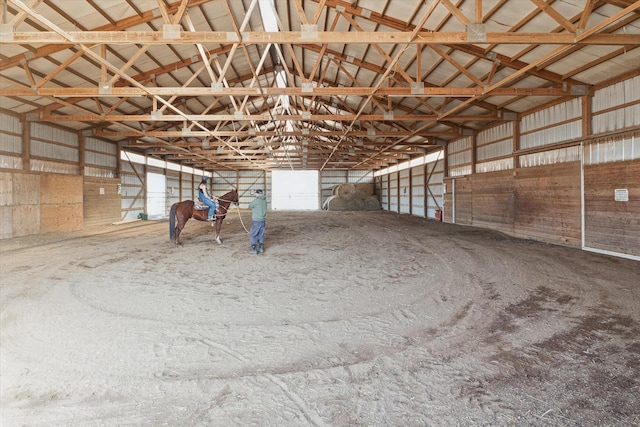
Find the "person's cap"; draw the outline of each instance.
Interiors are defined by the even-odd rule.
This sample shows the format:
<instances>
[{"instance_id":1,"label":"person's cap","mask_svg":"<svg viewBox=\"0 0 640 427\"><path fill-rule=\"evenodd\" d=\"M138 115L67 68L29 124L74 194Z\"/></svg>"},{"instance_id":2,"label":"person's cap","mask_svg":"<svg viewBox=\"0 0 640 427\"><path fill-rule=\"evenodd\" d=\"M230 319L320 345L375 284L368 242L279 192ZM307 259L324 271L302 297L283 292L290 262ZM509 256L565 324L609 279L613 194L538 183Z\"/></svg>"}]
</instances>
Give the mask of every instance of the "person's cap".
<instances>
[{"instance_id":1,"label":"person's cap","mask_svg":"<svg viewBox=\"0 0 640 427\"><path fill-rule=\"evenodd\" d=\"M206 182L208 180L208 176L203 176L202 178L202 182Z\"/></svg>"},{"instance_id":2,"label":"person's cap","mask_svg":"<svg viewBox=\"0 0 640 427\"><path fill-rule=\"evenodd\" d=\"M261 195L263 194L263 190L259 189L257 190L255 190L255 194L257 195Z\"/></svg>"}]
</instances>

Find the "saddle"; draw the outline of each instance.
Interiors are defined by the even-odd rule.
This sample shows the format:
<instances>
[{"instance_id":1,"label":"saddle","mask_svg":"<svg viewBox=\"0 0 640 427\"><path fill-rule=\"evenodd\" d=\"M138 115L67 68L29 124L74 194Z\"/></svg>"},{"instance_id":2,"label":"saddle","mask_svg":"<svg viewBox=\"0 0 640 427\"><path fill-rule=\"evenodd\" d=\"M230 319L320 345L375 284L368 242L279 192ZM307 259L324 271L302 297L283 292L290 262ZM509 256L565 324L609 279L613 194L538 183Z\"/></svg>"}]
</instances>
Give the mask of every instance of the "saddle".
<instances>
[{"instance_id":1,"label":"saddle","mask_svg":"<svg viewBox=\"0 0 640 427\"><path fill-rule=\"evenodd\" d=\"M209 208L209 206L208 206L203 203L198 199L196 199L195 201L194 199L194 204L195 210L208 210Z\"/></svg>"}]
</instances>

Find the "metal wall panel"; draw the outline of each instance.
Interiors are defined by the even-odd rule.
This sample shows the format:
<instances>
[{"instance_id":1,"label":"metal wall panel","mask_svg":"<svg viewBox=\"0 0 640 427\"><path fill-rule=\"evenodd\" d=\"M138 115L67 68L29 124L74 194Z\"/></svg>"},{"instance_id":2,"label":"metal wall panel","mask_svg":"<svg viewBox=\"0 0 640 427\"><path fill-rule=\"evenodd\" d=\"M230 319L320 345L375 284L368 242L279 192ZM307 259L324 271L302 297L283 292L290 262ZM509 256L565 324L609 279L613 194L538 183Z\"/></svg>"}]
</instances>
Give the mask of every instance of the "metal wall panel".
<instances>
[{"instance_id":1,"label":"metal wall panel","mask_svg":"<svg viewBox=\"0 0 640 427\"><path fill-rule=\"evenodd\" d=\"M379 177L380 189L380 197L382 209L386 210L390 210L389 199L389 184L388 175L384 175Z\"/></svg>"},{"instance_id":2,"label":"metal wall panel","mask_svg":"<svg viewBox=\"0 0 640 427\"><path fill-rule=\"evenodd\" d=\"M513 122L507 122L480 132L477 134L477 161L487 160L512 154L513 150L513 138L514 140Z\"/></svg>"},{"instance_id":3,"label":"metal wall panel","mask_svg":"<svg viewBox=\"0 0 640 427\"><path fill-rule=\"evenodd\" d=\"M30 137L33 139L37 139L41 140L78 148L79 144L78 135L75 133L57 128L37 122L30 122Z\"/></svg>"},{"instance_id":4,"label":"metal wall panel","mask_svg":"<svg viewBox=\"0 0 640 427\"><path fill-rule=\"evenodd\" d=\"M0 136L0 150L5 152L9 152L18 154L22 154L22 144L21 137L16 135L11 135L3 133Z\"/></svg>"},{"instance_id":5,"label":"metal wall panel","mask_svg":"<svg viewBox=\"0 0 640 427\"><path fill-rule=\"evenodd\" d=\"M119 150L116 144L110 143L96 138L86 137L84 143L84 162L85 166L83 175L88 176L110 178L115 178L117 173L117 162L119 154Z\"/></svg>"},{"instance_id":6,"label":"metal wall panel","mask_svg":"<svg viewBox=\"0 0 640 427\"><path fill-rule=\"evenodd\" d=\"M593 113L596 113L623 105L628 103L640 101L640 76L637 76L612 85L602 88L595 91L592 101L592 109Z\"/></svg>"},{"instance_id":7,"label":"metal wall panel","mask_svg":"<svg viewBox=\"0 0 640 427\"><path fill-rule=\"evenodd\" d=\"M425 172L425 165L421 165L411 168L411 213L417 216L424 217L425 193L425 183L426 179Z\"/></svg>"},{"instance_id":8,"label":"metal wall panel","mask_svg":"<svg viewBox=\"0 0 640 427\"><path fill-rule=\"evenodd\" d=\"M575 121L539 130L525 135L521 135L520 142L520 148L523 149L538 147L554 143L578 139L582 136L582 124L580 120Z\"/></svg>"},{"instance_id":9,"label":"metal wall panel","mask_svg":"<svg viewBox=\"0 0 640 427\"><path fill-rule=\"evenodd\" d=\"M492 160L476 164L476 173L481 173L492 172L511 169L513 168L513 158L502 158L504 159Z\"/></svg>"},{"instance_id":10,"label":"metal wall panel","mask_svg":"<svg viewBox=\"0 0 640 427\"><path fill-rule=\"evenodd\" d=\"M519 149L524 149L543 146L554 143L566 141L582 137L582 123L581 119L582 111L582 106L580 98L576 98L550 107L522 117L520 121L520 129L521 133Z\"/></svg>"},{"instance_id":11,"label":"metal wall panel","mask_svg":"<svg viewBox=\"0 0 640 427\"><path fill-rule=\"evenodd\" d=\"M21 157L8 156L4 155L0 155L0 168L13 169L22 169L23 165Z\"/></svg>"},{"instance_id":12,"label":"metal wall panel","mask_svg":"<svg viewBox=\"0 0 640 427\"><path fill-rule=\"evenodd\" d=\"M586 145L584 150L585 160L585 165L592 165L611 162L632 160L640 158L640 136L629 136L629 137L618 139L612 139L608 141L600 141Z\"/></svg>"},{"instance_id":13,"label":"metal wall panel","mask_svg":"<svg viewBox=\"0 0 640 427\"><path fill-rule=\"evenodd\" d=\"M389 209L387 210L394 212L398 212L398 172L393 173L389 174L389 202L388 200Z\"/></svg>"},{"instance_id":14,"label":"metal wall panel","mask_svg":"<svg viewBox=\"0 0 640 427\"><path fill-rule=\"evenodd\" d=\"M399 196L399 213L410 213L411 204L410 195L411 194L410 171L408 168L403 170L399 171L399 188L398 192Z\"/></svg>"},{"instance_id":15,"label":"metal wall panel","mask_svg":"<svg viewBox=\"0 0 640 427\"><path fill-rule=\"evenodd\" d=\"M18 118L8 115L0 113L0 151L8 153L22 154L22 124ZM4 161L0 160L0 166L14 168L16 160L9 158Z\"/></svg>"},{"instance_id":16,"label":"metal wall panel","mask_svg":"<svg viewBox=\"0 0 640 427\"><path fill-rule=\"evenodd\" d=\"M579 161L581 151L579 146L565 148L541 152L528 155L519 156L519 164L521 168L540 166L569 162Z\"/></svg>"},{"instance_id":17,"label":"metal wall panel","mask_svg":"<svg viewBox=\"0 0 640 427\"><path fill-rule=\"evenodd\" d=\"M29 168L31 171L42 172L56 173L72 175L79 175L80 172L78 164L68 163L61 163L56 161L52 161L37 159L29 159Z\"/></svg>"}]
</instances>

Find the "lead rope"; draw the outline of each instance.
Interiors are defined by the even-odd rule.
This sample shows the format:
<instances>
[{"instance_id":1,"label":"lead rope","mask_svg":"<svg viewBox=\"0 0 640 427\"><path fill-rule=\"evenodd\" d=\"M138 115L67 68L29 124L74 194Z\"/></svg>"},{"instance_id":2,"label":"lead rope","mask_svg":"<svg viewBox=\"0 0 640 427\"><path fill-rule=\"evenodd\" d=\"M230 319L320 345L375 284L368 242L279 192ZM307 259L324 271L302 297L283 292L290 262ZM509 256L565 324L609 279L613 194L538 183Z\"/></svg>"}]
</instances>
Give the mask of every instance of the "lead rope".
<instances>
[{"instance_id":1,"label":"lead rope","mask_svg":"<svg viewBox=\"0 0 640 427\"><path fill-rule=\"evenodd\" d=\"M240 211L239 205L238 203L236 211L237 210L240 221L246 233L250 233L249 232L245 226L241 216Z\"/></svg>"},{"instance_id":2,"label":"lead rope","mask_svg":"<svg viewBox=\"0 0 640 427\"><path fill-rule=\"evenodd\" d=\"M243 228L246 233L249 233L249 230L247 230L246 226L245 226L240 213L240 209L239 204L238 202L234 202L226 199L220 198L217 199L219 200L228 201L231 203L236 203L237 211L241 224ZM230 208L226 208L227 214Z\"/></svg>"}]
</instances>

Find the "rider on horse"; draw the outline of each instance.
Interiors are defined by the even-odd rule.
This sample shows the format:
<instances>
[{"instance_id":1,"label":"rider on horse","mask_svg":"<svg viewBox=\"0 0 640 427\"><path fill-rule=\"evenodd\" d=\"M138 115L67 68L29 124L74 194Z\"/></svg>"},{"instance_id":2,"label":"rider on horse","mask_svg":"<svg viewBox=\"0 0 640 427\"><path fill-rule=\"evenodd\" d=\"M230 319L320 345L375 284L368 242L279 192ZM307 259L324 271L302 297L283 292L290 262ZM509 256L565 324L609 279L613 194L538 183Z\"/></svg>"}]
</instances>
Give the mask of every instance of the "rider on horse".
<instances>
[{"instance_id":1,"label":"rider on horse","mask_svg":"<svg viewBox=\"0 0 640 427\"><path fill-rule=\"evenodd\" d=\"M215 221L216 217L215 212L217 208L217 203L216 205L215 197L210 196L207 190L207 185L206 185L208 177L203 175L200 185L198 187L198 195L200 200L209 207L207 221Z\"/></svg>"}]
</instances>

